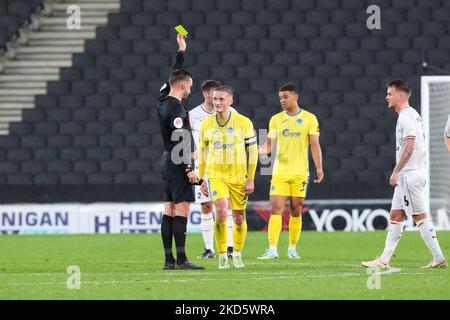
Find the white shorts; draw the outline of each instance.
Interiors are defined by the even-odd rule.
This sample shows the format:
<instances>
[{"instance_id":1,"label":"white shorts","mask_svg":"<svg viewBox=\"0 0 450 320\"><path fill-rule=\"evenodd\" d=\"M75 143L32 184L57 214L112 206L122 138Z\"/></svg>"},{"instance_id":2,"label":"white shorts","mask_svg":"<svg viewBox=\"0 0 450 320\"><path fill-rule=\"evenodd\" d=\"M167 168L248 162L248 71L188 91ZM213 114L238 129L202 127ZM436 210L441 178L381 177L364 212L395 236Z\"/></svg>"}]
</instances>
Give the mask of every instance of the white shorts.
<instances>
[{"instance_id":1,"label":"white shorts","mask_svg":"<svg viewBox=\"0 0 450 320\"><path fill-rule=\"evenodd\" d=\"M427 182L424 174L420 173L409 173L400 175L398 180L398 184L395 188L393 197L392 202L391 210L404 210L407 215L416 215L426 213L427 210L426 205L426 201L425 187Z\"/></svg>"},{"instance_id":2,"label":"white shorts","mask_svg":"<svg viewBox=\"0 0 450 320\"><path fill-rule=\"evenodd\" d=\"M200 204L213 201L210 189L210 185L209 181L205 176L205 180L208 186L209 193L208 197L204 195L201 191L201 186L199 185L195 185L194 196L195 194L195 203Z\"/></svg>"}]
</instances>

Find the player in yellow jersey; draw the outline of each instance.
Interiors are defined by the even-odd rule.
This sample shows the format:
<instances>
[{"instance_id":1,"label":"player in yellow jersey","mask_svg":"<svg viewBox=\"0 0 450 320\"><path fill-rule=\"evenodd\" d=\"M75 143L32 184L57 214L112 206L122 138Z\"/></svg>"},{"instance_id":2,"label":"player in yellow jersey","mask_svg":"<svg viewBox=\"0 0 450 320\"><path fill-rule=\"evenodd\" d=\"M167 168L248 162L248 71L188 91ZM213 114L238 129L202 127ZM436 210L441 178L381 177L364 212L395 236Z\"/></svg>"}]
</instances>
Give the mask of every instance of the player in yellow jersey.
<instances>
[{"instance_id":1,"label":"player in yellow jersey","mask_svg":"<svg viewBox=\"0 0 450 320\"><path fill-rule=\"evenodd\" d=\"M319 125L315 115L299 107L298 102L298 91L294 84L286 84L279 89L279 98L283 111L273 116L270 121L267 140L259 149L259 156L264 158L270 155L276 142L276 153L272 176L270 192L271 212L268 228L269 249L257 259L278 259L277 245L282 226L282 215L286 202L290 197L289 245L288 257L292 259L299 259L296 248L300 236L302 225L302 208L307 190L309 178L308 157L309 146L311 146L311 153L316 169L317 179L313 182L320 183L323 179L324 175L322 167L322 155L319 140Z\"/></svg>"},{"instance_id":2,"label":"player in yellow jersey","mask_svg":"<svg viewBox=\"0 0 450 320\"><path fill-rule=\"evenodd\" d=\"M199 178L203 179L206 171L210 184L209 191L206 182L202 183L202 192L207 196L211 192L216 210L216 218L214 226L214 234L219 254L219 269L229 268L227 253L227 212L229 202L231 207L234 221L233 236L234 243L233 250L233 263L236 268L244 267L241 256L241 252L246 238L247 228L245 213L248 197L254 190L254 178L257 164L258 152L256 135L251 120L244 116L231 110L230 107L233 102L233 89L227 85L215 89L213 95L213 103L216 114L208 117L202 122L200 130L199 157Z\"/></svg>"}]
</instances>

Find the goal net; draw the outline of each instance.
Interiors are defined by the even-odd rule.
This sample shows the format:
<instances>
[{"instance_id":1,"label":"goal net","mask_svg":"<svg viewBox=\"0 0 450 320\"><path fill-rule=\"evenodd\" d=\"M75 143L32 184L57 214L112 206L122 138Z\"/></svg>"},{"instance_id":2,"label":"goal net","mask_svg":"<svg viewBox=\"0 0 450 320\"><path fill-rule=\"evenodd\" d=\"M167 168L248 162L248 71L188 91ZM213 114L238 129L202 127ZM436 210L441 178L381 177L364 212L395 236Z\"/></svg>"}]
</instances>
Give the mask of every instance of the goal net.
<instances>
[{"instance_id":1,"label":"goal net","mask_svg":"<svg viewBox=\"0 0 450 320\"><path fill-rule=\"evenodd\" d=\"M445 147L444 138L444 131L450 110L450 76L423 76L421 79L421 112L423 120L428 153L428 159L427 163L428 169L428 186L427 195L428 207L433 219L443 215L450 216L450 154Z\"/></svg>"}]
</instances>

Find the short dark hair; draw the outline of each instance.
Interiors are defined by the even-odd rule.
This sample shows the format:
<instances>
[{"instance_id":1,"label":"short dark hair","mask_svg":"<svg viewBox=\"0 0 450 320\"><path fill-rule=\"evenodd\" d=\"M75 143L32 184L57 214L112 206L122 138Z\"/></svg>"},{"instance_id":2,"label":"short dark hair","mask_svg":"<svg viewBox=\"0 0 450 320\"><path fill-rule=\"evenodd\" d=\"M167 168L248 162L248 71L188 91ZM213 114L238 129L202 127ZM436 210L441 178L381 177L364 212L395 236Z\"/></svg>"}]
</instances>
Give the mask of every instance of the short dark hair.
<instances>
[{"instance_id":1,"label":"short dark hair","mask_svg":"<svg viewBox=\"0 0 450 320\"><path fill-rule=\"evenodd\" d=\"M298 95L298 91L299 92L295 84L291 83L287 83L287 84L282 85L279 90L279 92L286 91L292 92Z\"/></svg>"},{"instance_id":2,"label":"short dark hair","mask_svg":"<svg viewBox=\"0 0 450 320\"><path fill-rule=\"evenodd\" d=\"M390 81L387 85L387 88L393 87L398 91L402 91L406 93L409 97L411 94L412 90L411 86L407 81L403 80L392 80L394 81Z\"/></svg>"},{"instance_id":3,"label":"short dark hair","mask_svg":"<svg viewBox=\"0 0 450 320\"><path fill-rule=\"evenodd\" d=\"M177 83L183 81L184 81L192 77L190 73L184 70L180 69L177 69L173 71L170 76L169 81L170 86L172 86Z\"/></svg>"},{"instance_id":4,"label":"short dark hair","mask_svg":"<svg viewBox=\"0 0 450 320\"><path fill-rule=\"evenodd\" d=\"M233 90L230 86L224 85L222 85L214 89L216 91L226 92L230 94L232 96L234 95L234 91Z\"/></svg>"},{"instance_id":5,"label":"short dark hair","mask_svg":"<svg viewBox=\"0 0 450 320\"><path fill-rule=\"evenodd\" d=\"M201 88L203 92L220 87L222 85L221 82L220 82L216 80L207 80L202 83Z\"/></svg>"}]
</instances>

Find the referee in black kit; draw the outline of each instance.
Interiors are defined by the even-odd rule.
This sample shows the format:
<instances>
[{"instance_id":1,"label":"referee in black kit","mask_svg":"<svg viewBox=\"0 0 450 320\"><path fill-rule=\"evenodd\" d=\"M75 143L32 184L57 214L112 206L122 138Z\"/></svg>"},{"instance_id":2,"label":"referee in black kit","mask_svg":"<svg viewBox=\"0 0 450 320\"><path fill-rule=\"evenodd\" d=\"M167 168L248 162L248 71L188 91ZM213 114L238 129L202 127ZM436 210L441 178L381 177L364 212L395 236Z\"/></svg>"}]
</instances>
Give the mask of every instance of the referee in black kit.
<instances>
[{"instance_id":1,"label":"referee in black kit","mask_svg":"<svg viewBox=\"0 0 450 320\"><path fill-rule=\"evenodd\" d=\"M163 139L164 149L161 161L164 184L165 206L161 227L161 232L165 255L164 270L178 269L201 270L205 268L193 264L187 257L185 251L187 220L190 210L190 202L195 201L192 183L198 183L198 178L192 166L192 137L189 118L189 113L183 103L188 97L193 83L191 75L182 68L186 46L186 37L178 34L177 39L179 48L175 63L169 79L169 83L165 83L161 89L157 107L161 133ZM175 238L177 257L176 262L172 252L172 238Z\"/></svg>"}]
</instances>

